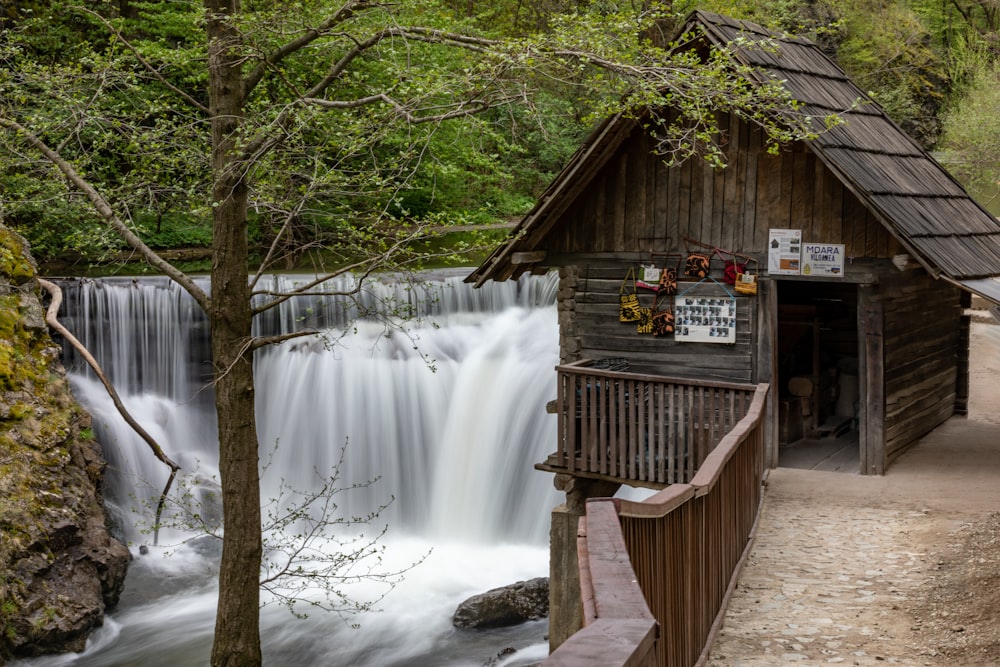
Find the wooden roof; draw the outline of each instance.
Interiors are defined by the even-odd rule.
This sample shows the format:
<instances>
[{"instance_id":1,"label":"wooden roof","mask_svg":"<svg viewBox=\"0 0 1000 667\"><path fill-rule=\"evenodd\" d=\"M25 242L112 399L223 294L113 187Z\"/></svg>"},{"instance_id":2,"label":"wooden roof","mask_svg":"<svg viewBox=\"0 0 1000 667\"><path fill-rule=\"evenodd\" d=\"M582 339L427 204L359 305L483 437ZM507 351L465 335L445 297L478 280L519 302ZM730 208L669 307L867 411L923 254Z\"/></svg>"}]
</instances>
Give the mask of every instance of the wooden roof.
<instances>
[{"instance_id":1,"label":"wooden roof","mask_svg":"<svg viewBox=\"0 0 1000 667\"><path fill-rule=\"evenodd\" d=\"M806 145L844 184L932 275L959 282L1000 276L1000 225L933 157L908 136L812 41L771 32L756 24L698 10L689 17L683 31L702 29L710 43L727 49L735 61L755 68L762 80L778 79L802 106L798 113L818 120L836 113L845 123L821 133ZM634 122L619 114L606 120L594 131L513 232L507 243L499 248L467 279L479 284L489 279L502 280L520 275L530 266L518 262L518 253L532 251L589 180L634 128Z\"/></svg>"}]
</instances>

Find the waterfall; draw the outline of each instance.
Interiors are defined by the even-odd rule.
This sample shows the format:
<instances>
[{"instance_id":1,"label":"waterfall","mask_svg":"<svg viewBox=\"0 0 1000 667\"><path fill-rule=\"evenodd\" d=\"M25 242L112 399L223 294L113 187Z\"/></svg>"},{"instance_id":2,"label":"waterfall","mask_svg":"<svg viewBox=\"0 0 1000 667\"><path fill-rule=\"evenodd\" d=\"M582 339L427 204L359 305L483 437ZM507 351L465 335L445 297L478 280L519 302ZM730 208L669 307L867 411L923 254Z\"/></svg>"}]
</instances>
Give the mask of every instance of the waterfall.
<instances>
[{"instance_id":1,"label":"waterfall","mask_svg":"<svg viewBox=\"0 0 1000 667\"><path fill-rule=\"evenodd\" d=\"M548 511L560 500L548 476L532 468L554 449L556 423L544 406L554 398L558 343L554 276L529 277L474 289L456 271L421 275L418 282L387 276L358 285L350 275L319 293L289 300L256 320L255 333L270 334L308 329L320 332L256 352L255 380L265 502L289 487L306 489L344 458L339 470L341 488L358 485L337 499L344 516L362 516L386 503L373 529L388 526L385 563L402 567L430 553L381 603L382 613L366 614L354 632L338 619L319 614L300 622L275 607L264 609L265 652L276 664L329 665L483 664L482 641L541 645L544 626L475 635L450 628L450 613L463 597L520 579L547 574ZM93 352L120 392L126 406L186 471L197 470L196 492L209 489L218 472L206 318L184 291L159 277L65 281L62 320ZM161 638L168 653L162 665L205 662L214 611L213 584L199 553L174 546L171 559L155 549L134 562L121 608L92 639L85 654L53 659L39 664L124 665L140 654L144 665L161 664L147 653ZM150 522L149 504L166 478L166 470L123 423L93 376L68 349L66 355L75 392L94 417L94 428L109 462L107 501L132 545L150 541L137 527ZM279 293L302 278L275 275L262 289ZM160 539L175 546L188 536L176 530ZM359 583L356 594L379 596L383 592ZM184 580L183 589L158 592L173 579ZM141 592L133 583L133 574L143 580Z\"/></svg>"}]
</instances>

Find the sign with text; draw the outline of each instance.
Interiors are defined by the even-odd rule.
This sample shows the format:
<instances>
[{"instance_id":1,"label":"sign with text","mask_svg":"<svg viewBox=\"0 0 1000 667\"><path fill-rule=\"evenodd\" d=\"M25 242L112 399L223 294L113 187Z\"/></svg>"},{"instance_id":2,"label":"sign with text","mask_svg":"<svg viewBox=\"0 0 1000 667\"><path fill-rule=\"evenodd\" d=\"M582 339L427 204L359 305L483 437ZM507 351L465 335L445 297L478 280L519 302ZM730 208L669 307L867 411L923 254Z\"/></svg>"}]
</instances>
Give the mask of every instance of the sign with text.
<instances>
[{"instance_id":1,"label":"sign with text","mask_svg":"<svg viewBox=\"0 0 1000 667\"><path fill-rule=\"evenodd\" d=\"M780 275L800 275L801 249L801 230L769 229L768 261L768 273Z\"/></svg>"},{"instance_id":2,"label":"sign with text","mask_svg":"<svg viewBox=\"0 0 1000 667\"><path fill-rule=\"evenodd\" d=\"M844 245L815 243L806 243L802 245L801 260L801 274L807 276L844 277Z\"/></svg>"}]
</instances>

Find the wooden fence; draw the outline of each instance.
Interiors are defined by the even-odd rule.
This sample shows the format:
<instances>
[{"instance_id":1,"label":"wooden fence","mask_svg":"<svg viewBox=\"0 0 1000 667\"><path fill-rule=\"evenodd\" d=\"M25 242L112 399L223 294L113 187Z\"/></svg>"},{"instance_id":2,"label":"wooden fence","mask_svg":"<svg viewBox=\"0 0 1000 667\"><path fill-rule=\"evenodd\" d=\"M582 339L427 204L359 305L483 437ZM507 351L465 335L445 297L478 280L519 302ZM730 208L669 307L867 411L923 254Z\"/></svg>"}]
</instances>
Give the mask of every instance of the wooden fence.
<instances>
[{"instance_id":1,"label":"wooden fence","mask_svg":"<svg viewBox=\"0 0 1000 667\"><path fill-rule=\"evenodd\" d=\"M764 462L763 414L768 385L758 385L745 415L708 455L689 484L673 484L641 503L616 499L589 499L578 546L585 627L557 648L544 663L545 667L608 667L690 667L707 661L708 643L724 614L725 607L748 549L761 503ZM613 568L606 562L618 553ZM648 626L650 614L655 621L652 631Z\"/></svg>"},{"instance_id":2,"label":"wooden fence","mask_svg":"<svg viewBox=\"0 0 1000 667\"><path fill-rule=\"evenodd\" d=\"M557 410L559 423L557 451L547 462L546 469L562 469L566 472L615 478L642 485L662 485L689 482L709 454L746 414L756 388L753 384L713 383L598 368L590 360L557 366L558 379Z\"/></svg>"}]
</instances>

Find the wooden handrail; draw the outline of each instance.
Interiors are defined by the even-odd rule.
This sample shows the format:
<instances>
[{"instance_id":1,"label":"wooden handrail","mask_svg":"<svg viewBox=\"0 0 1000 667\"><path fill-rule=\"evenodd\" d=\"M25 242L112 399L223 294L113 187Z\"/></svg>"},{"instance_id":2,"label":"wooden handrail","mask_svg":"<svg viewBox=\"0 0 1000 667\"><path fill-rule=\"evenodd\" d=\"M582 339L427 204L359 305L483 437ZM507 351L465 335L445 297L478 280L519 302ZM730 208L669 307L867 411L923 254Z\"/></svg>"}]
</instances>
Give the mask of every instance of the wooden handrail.
<instances>
[{"instance_id":1,"label":"wooden handrail","mask_svg":"<svg viewBox=\"0 0 1000 667\"><path fill-rule=\"evenodd\" d=\"M655 667L656 620L641 620L599 619L573 635L572 640L564 643L553 652L542 664L546 667L578 667L589 665L596 667Z\"/></svg>"},{"instance_id":2,"label":"wooden handrail","mask_svg":"<svg viewBox=\"0 0 1000 667\"><path fill-rule=\"evenodd\" d=\"M578 550L581 592L585 627L553 652L543 664L547 667L590 665L605 667L655 667L655 643L658 636L658 624L646 603L633 571L618 516L618 499L594 498L587 501L586 516L581 517L578 533Z\"/></svg>"},{"instance_id":3,"label":"wooden handrail","mask_svg":"<svg viewBox=\"0 0 1000 667\"><path fill-rule=\"evenodd\" d=\"M642 501L630 501L625 499L621 499L619 515L631 518L662 518L678 509L695 497L695 488L690 484L673 484Z\"/></svg>"},{"instance_id":4,"label":"wooden handrail","mask_svg":"<svg viewBox=\"0 0 1000 667\"><path fill-rule=\"evenodd\" d=\"M593 591L595 618L653 619L634 574L618 516L618 502L614 499L594 498L588 500L586 517L582 521L584 525L581 537L585 537L588 551L588 567Z\"/></svg>"},{"instance_id":5,"label":"wooden handrail","mask_svg":"<svg viewBox=\"0 0 1000 667\"><path fill-rule=\"evenodd\" d=\"M751 431L757 427L765 406L769 385L761 382L757 387L746 416L727 434L719 444L708 456L702 464L691 483L697 490L697 495L703 495L715 487L727 463L736 452L739 447L747 438Z\"/></svg>"},{"instance_id":6,"label":"wooden handrail","mask_svg":"<svg viewBox=\"0 0 1000 667\"><path fill-rule=\"evenodd\" d=\"M642 502L614 499L589 499L579 532L578 551L585 627L559 646L544 663L544 667L643 667L657 665L665 667L690 667L703 661L713 632L719 624L740 567L748 551L762 497L763 455L763 415L769 385L757 385L745 416L721 440L689 484L673 484ZM651 615L655 632L643 633Z\"/></svg>"},{"instance_id":7,"label":"wooden handrail","mask_svg":"<svg viewBox=\"0 0 1000 667\"><path fill-rule=\"evenodd\" d=\"M631 371L618 371L590 367L595 361L588 359L557 365L554 370L561 371L579 372L583 371L611 378L657 382L668 381L674 383L699 387L736 390L754 390L754 385L745 383L705 380L701 380L693 378L679 378L652 373L639 373Z\"/></svg>"}]
</instances>

